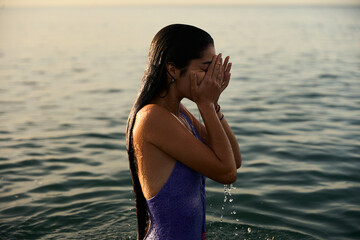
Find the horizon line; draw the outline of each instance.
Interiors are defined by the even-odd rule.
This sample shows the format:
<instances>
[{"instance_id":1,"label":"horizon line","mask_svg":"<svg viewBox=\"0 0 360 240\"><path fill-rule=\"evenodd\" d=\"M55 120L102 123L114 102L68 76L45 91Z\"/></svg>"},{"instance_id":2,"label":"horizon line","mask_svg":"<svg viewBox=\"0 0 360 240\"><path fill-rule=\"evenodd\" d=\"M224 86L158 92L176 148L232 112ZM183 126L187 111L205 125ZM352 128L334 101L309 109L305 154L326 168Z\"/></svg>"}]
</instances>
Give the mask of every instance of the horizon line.
<instances>
[{"instance_id":1,"label":"horizon line","mask_svg":"<svg viewBox=\"0 0 360 240\"><path fill-rule=\"evenodd\" d=\"M191 4L187 3L183 4L182 3L166 4L162 3L144 4L136 4L138 3L130 4L119 3L105 4L107 3L101 4L56 4L58 3L52 4L26 4L20 5L12 4L8 5L0 2L0 9L7 8L21 8L56 7L168 7L175 6L180 7L178 6L191 7L189 6L196 7L216 7L221 6L225 7L240 6L246 6L253 7L251 6L264 7L294 7L298 6L299 7L303 6L320 7L335 7L356 6L360 6L360 2L358 3L313 3L315 4L309 3L275 3L271 4L253 3L219 3L197 4Z\"/></svg>"}]
</instances>

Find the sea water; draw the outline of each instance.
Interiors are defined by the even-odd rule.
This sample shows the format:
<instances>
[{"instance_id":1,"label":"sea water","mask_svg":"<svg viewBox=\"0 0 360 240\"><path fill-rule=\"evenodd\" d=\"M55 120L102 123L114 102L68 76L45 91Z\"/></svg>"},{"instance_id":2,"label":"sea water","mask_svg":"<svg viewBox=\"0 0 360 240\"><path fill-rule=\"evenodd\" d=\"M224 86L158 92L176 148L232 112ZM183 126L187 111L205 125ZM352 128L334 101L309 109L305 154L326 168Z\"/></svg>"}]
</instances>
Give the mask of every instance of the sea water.
<instances>
[{"instance_id":1,"label":"sea water","mask_svg":"<svg viewBox=\"0 0 360 240\"><path fill-rule=\"evenodd\" d=\"M229 198L224 203L224 186L207 179L207 239L360 239L360 229L360 11L359 7L280 6L190 7L93 7L71 8L1 8L0 13L0 239L136 239L136 218L125 144L125 128L128 115L139 88L151 39L160 28L172 23L184 23L200 26L214 37L217 51L230 56L233 66L231 83L220 99L221 108L239 142L243 161ZM189 101L184 102L197 115L195 106Z\"/></svg>"}]
</instances>

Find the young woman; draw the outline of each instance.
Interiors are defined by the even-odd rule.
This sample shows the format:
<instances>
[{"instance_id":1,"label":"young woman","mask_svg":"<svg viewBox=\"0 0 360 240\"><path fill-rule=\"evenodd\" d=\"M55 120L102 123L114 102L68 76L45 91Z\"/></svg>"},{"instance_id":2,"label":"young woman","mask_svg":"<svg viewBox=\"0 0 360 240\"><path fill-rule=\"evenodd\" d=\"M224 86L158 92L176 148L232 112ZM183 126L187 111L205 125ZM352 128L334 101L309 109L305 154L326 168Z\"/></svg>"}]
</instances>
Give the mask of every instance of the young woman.
<instances>
[{"instance_id":1,"label":"young woman","mask_svg":"<svg viewBox=\"0 0 360 240\"><path fill-rule=\"evenodd\" d=\"M193 26L178 24L168 26L158 31L151 44L146 68L139 93L129 117L127 127L127 146L136 202L138 226L138 240L147 239L165 240L169 239L188 240L196 240L205 239L205 176L223 184L230 184L236 180L237 169L241 164L240 150L237 141L217 103L220 95L229 84L231 64L228 57L223 60L221 54L216 55L213 40L209 34L202 30ZM204 125L189 112L181 102L184 97L196 103L202 117Z\"/></svg>"}]
</instances>

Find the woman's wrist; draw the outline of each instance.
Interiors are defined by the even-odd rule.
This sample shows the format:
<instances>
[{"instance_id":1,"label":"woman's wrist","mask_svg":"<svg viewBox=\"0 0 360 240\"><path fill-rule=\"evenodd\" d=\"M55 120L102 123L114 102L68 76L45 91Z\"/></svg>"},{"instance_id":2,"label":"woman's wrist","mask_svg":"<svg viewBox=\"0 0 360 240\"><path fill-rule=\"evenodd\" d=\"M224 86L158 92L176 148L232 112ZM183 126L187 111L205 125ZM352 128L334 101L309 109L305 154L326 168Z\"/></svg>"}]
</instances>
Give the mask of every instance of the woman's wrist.
<instances>
[{"instance_id":1,"label":"woman's wrist","mask_svg":"<svg viewBox=\"0 0 360 240\"><path fill-rule=\"evenodd\" d=\"M219 104L216 104L215 106L215 110L220 121L224 118L224 114L221 112L221 108Z\"/></svg>"},{"instance_id":2,"label":"woman's wrist","mask_svg":"<svg viewBox=\"0 0 360 240\"><path fill-rule=\"evenodd\" d=\"M204 113L210 111L215 111L215 112L217 116L220 121L224 118L224 114L221 112L221 108L219 104L216 104L207 102L203 102L201 103L197 103L198 108L200 112L200 113Z\"/></svg>"},{"instance_id":3,"label":"woman's wrist","mask_svg":"<svg viewBox=\"0 0 360 240\"><path fill-rule=\"evenodd\" d=\"M218 111L217 114L218 118L221 119L222 119L224 115L223 114L221 111Z\"/></svg>"},{"instance_id":4,"label":"woman's wrist","mask_svg":"<svg viewBox=\"0 0 360 240\"><path fill-rule=\"evenodd\" d=\"M219 119L220 121L224 118L224 114L223 113Z\"/></svg>"},{"instance_id":5,"label":"woman's wrist","mask_svg":"<svg viewBox=\"0 0 360 240\"><path fill-rule=\"evenodd\" d=\"M199 110L205 110L212 109L213 111L214 107L214 104L210 102L200 102L202 103L197 103L197 106Z\"/></svg>"},{"instance_id":6,"label":"woman's wrist","mask_svg":"<svg viewBox=\"0 0 360 240\"><path fill-rule=\"evenodd\" d=\"M217 114L219 112L221 108L219 104L215 103L217 104L214 104L215 110Z\"/></svg>"}]
</instances>

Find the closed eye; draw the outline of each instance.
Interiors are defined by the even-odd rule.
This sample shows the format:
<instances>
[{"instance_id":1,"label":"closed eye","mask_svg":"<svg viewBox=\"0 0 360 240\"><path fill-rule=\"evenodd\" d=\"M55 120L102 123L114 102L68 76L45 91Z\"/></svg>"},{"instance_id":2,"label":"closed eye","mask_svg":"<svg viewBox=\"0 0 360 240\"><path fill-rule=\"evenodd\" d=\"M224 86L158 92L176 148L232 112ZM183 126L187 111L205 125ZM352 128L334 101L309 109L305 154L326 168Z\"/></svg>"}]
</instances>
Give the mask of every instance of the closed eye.
<instances>
[{"instance_id":1,"label":"closed eye","mask_svg":"<svg viewBox=\"0 0 360 240\"><path fill-rule=\"evenodd\" d=\"M202 70L205 72L207 72L209 67L211 63L211 61L205 61L207 62L203 62L202 65L203 65Z\"/></svg>"}]
</instances>

